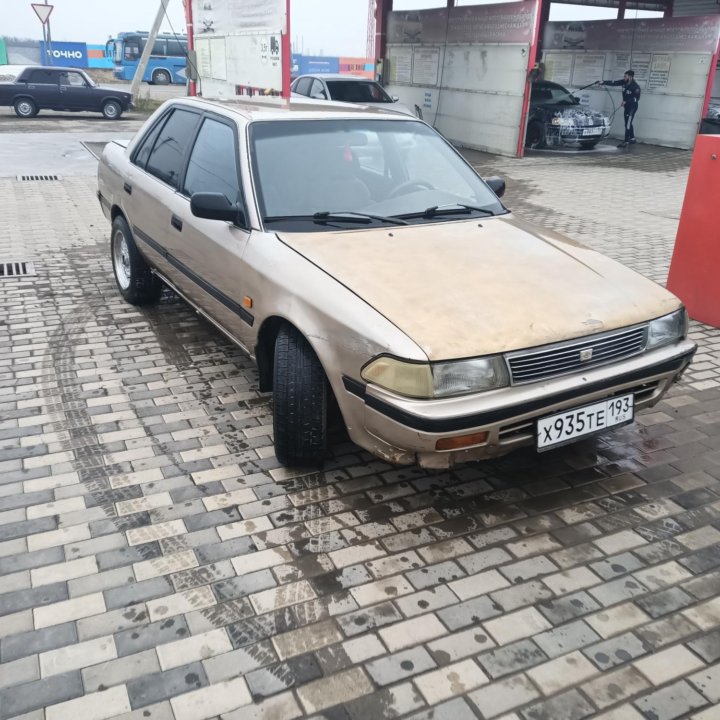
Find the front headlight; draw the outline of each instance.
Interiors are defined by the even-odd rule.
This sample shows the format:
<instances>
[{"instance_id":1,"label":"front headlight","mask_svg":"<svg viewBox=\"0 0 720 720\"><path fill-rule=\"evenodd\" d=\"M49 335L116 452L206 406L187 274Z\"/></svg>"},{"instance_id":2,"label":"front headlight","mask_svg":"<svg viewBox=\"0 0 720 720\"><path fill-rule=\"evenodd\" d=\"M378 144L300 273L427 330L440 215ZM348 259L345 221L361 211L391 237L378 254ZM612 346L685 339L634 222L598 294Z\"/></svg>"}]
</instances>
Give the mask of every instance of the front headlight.
<instances>
[{"instance_id":1,"label":"front headlight","mask_svg":"<svg viewBox=\"0 0 720 720\"><path fill-rule=\"evenodd\" d=\"M506 386L510 383L503 357L496 356L444 363L414 363L384 356L375 359L363 368L361 375L366 381L405 396L426 399L448 397L475 393Z\"/></svg>"},{"instance_id":2,"label":"front headlight","mask_svg":"<svg viewBox=\"0 0 720 720\"><path fill-rule=\"evenodd\" d=\"M668 315L659 318L650 322L648 326L648 334L647 349L653 349L667 345L682 339L687 335L688 329L688 317L687 312L683 307L681 309Z\"/></svg>"}]
</instances>

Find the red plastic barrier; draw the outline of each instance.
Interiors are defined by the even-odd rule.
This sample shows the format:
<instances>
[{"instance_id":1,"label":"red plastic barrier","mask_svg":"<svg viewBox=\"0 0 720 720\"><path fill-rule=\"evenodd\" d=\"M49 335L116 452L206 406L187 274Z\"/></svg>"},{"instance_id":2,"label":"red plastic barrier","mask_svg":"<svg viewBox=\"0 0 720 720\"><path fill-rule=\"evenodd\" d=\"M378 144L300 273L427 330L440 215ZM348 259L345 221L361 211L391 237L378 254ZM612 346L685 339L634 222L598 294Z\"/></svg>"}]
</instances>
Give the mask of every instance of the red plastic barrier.
<instances>
[{"instance_id":1,"label":"red plastic barrier","mask_svg":"<svg viewBox=\"0 0 720 720\"><path fill-rule=\"evenodd\" d=\"M718 203L720 199L720 135L698 135L695 147L667 284L668 289L678 296L685 304L691 317L696 320L720 328L720 217L718 213Z\"/></svg>"}]
</instances>

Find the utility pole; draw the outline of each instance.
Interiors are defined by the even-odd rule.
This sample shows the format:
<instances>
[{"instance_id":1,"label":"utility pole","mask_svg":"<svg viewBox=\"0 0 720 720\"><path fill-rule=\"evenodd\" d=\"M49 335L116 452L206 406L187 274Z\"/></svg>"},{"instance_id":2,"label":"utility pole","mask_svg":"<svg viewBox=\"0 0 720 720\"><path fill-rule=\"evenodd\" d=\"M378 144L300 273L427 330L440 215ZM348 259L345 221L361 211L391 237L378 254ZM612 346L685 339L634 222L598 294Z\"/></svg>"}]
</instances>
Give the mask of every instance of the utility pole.
<instances>
[{"instance_id":1,"label":"utility pole","mask_svg":"<svg viewBox=\"0 0 720 720\"><path fill-rule=\"evenodd\" d=\"M131 86L131 93L134 98L137 94L148 64L150 56L165 13L168 0L160 0L159 8L147 39L146 44L135 72Z\"/></svg>"},{"instance_id":2,"label":"utility pole","mask_svg":"<svg viewBox=\"0 0 720 720\"><path fill-rule=\"evenodd\" d=\"M51 65L53 64L52 45L51 32L49 16L48 17L47 23L46 46L45 44L47 58L48 56L49 64ZM44 0L44 4L48 6L48 0Z\"/></svg>"}]
</instances>

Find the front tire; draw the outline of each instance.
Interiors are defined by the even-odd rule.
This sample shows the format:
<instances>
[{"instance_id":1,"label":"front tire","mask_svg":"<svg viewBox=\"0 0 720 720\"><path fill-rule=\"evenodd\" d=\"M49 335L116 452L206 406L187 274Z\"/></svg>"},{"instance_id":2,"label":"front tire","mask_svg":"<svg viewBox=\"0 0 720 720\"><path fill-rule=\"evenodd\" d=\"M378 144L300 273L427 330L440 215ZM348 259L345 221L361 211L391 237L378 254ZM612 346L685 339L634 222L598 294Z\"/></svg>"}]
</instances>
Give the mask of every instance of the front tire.
<instances>
[{"instance_id":1,"label":"front tire","mask_svg":"<svg viewBox=\"0 0 720 720\"><path fill-rule=\"evenodd\" d=\"M111 245L111 256L114 274L119 291L125 300L134 305L148 305L157 302L162 292L162 283L151 271L150 267L137 249L128 224L122 216L117 216L112 224Z\"/></svg>"},{"instance_id":2,"label":"front tire","mask_svg":"<svg viewBox=\"0 0 720 720\"><path fill-rule=\"evenodd\" d=\"M164 70L155 70L152 75L152 83L159 85L167 85L171 83L171 77L168 71Z\"/></svg>"},{"instance_id":3,"label":"front tire","mask_svg":"<svg viewBox=\"0 0 720 720\"><path fill-rule=\"evenodd\" d=\"M14 109L17 116L23 118L30 118L35 117L38 113L38 108L35 102L29 98L20 98L14 102Z\"/></svg>"},{"instance_id":4,"label":"front tire","mask_svg":"<svg viewBox=\"0 0 720 720\"><path fill-rule=\"evenodd\" d=\"M112 100L107 100L102 107L102 113L105 118L109 120L116 120L120 118L122 114L122 108L119 102Z\"/></svg>"},{"instance_id":5,"label":"front tire","mask_svg":"<svg viewBox=\"0 0 720 720\"><path fill-rule=\"evenodd\" d=\"M327 414L328 384L323 368L309 343L297 329L289 325L283 325L278 333L275 344L273 388L273 420L275 451L278 459L284 466L320 466L324 460L327 444Z\"/></svg>"}]
</instances>

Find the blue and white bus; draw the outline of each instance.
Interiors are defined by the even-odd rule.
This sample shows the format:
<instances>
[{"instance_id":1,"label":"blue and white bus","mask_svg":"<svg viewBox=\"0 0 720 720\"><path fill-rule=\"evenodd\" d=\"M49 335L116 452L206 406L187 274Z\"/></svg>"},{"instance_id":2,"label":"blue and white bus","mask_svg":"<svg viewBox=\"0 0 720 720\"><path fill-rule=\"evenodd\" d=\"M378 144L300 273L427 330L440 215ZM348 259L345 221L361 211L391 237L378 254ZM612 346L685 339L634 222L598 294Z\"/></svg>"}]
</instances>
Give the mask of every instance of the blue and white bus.
<instances>
[{"instance_id":1,"label":"blue and white bus","mask_svg":"<svg viewBox=\"0 0 720 720\"><path fill-rule=\"evenodd\" d=\"M178 36L171 34L159 34L156 39L143 80L155 84L186 83L186 70L188 45L186 36ZM113 59L115 77L122 80L132 81L139 61L147 42L148 32L119 32L116 37L109 40L106 45L106 55Z\"/></svg>"}]
</instances>

